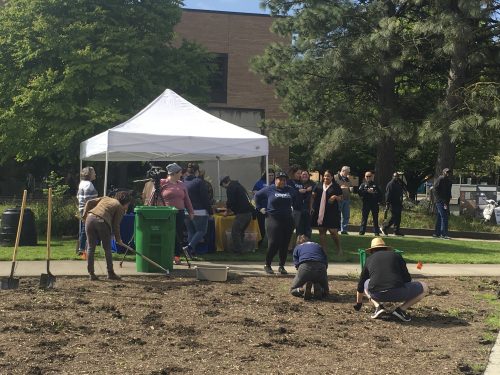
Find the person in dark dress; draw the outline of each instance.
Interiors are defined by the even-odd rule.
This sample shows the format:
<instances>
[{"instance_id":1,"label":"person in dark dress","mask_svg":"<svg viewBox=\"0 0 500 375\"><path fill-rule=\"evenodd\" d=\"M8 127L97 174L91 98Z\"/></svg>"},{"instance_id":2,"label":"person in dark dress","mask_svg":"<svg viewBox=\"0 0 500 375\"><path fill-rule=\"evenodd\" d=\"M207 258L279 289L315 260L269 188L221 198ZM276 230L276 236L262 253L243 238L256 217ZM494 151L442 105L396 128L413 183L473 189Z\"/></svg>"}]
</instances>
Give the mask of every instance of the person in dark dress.
<instances>
[{"instance_id":1,"label":"person in dark dress","mask_svg":"<svg viewBox=\"0 0 500 375\"><path fill-rule=\"evenodd\" d=\"M325 170L323 177L323 182L318 183L313 190L310 209L312 220L312 227L318 228L320 237L320 244L323 249L327 250L327 243L326 232L329 231L337 248L338 255L343 255L338 232L340 228L340 212L338 202L342 200L342 191L339 185L333 179L333 173L329 170Z\"/></svg>"}]
</instances>

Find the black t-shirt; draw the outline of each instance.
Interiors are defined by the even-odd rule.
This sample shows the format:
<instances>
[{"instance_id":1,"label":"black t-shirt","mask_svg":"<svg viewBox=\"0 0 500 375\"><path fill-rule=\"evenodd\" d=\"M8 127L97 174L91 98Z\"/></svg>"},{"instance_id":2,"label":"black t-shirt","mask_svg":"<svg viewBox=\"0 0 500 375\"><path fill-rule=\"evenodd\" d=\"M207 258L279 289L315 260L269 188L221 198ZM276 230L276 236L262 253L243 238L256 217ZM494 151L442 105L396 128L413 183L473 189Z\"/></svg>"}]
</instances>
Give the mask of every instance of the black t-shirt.
<instances>
[{"instance_id":1,"label":"black t-shirt","mask_svg":"<svg viewBox=\"0 0 500 375\"><path fill-rule=\"evenodd\" d=\"M391 250L379 250L367 257L365 266L360 276L357 290L361 293L364 291L364 284L367 279L370 279L369 286L369 292L380 292L390 289L402 287L406 283L411 281L411 277L409 273L405 262L401 255Z\"/></svg>"}]
</instances>

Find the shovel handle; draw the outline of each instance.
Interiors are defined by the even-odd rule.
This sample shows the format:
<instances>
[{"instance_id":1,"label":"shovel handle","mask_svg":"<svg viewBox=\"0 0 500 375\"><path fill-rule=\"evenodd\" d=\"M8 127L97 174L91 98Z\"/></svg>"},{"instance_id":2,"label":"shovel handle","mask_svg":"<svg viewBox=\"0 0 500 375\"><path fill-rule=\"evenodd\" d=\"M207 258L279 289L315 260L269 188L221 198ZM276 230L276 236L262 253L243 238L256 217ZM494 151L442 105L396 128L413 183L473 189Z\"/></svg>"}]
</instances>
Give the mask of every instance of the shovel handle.
<instances>
[{"instance_id":1,"label":"shovel handle","mask_svg":"<svg viewBox=\"0 0 500 375\"><path fill-rule=\"evenodd\" d=\"M49 273L49 266L51 251L51 229L52 207L52 189L53 188L49 187L48 192L48 204L47 225L47 273Z\"/></svg>"},{"instance_id":2,"label":"shovel handle","mask_svg":"<svg viewBox=\"0 0 500 375\"><path fill-rule=\"evenodd\" d=\"M27 190L24 190L23 193L21 209L20 214L17 231L15 244L13 253L13 257L12 262L14 263L16 260L17 251L19 246L20 239L22 228L24 216L24 211L26 206Z\"/></svg>"},{"instance_id":3,"label":"shovel handle","mask_svg":"<svg viewBox=\"0 0 500 375\"><path fill-rule=\"evenodd\" d=\"M168 274L170 273L169 271L160 265L144 255L138 252L129 246L125 244L119 244L122 246L133 253L137 254L145 260L151 264L157 267L162 270Z\"/></svg>"}]
</instances>

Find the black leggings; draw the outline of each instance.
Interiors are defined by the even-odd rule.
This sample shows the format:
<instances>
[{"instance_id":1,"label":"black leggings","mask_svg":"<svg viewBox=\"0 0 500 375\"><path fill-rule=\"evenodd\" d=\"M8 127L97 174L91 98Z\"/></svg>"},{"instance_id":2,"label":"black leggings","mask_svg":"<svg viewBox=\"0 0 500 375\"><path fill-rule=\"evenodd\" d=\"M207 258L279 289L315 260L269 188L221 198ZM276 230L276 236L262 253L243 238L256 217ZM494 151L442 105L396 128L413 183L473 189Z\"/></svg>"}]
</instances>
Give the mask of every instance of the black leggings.
<instances>
[{"instance_id":1,"label":"black leggings","mask_svg":"<svg viewBox=\"0 0 500 375\"><path fill-rule=\"evenodd\" d=\"M177 211L176 218L176 234L175 241L174 254L175 256L179 256L182 254L182 250L184 238L185 220L185 214L184 209L182 209Z\"/></svg>"},{"instance_id":2,"label":"black leggings","mask_svg":"<svg viewBox=\"0 0 500 375\"><path fill-rule=\"evenodd\" d=\"M279 253L279 265L284 266L287 258L288 246L294 227L293 219L291 215L283 217L275 217L268 215L265 222L266 226L266 231L268 238L268 250L266 258L266 265L270 266L276 253Z\"/></svg>"}]
</instances>

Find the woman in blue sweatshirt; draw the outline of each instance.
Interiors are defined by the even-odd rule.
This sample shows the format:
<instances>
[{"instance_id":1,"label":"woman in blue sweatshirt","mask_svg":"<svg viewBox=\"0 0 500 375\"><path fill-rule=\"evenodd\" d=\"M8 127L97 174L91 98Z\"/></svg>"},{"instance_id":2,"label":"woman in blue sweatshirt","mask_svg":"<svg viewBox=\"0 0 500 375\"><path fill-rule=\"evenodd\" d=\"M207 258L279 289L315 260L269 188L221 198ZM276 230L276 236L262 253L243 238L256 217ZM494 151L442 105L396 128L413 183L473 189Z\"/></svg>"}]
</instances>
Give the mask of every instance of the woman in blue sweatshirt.
<instances>
[{"instance_id":1,"label":"woman in blue sweatshirt","mask_svg":"<svg viewBox=\"0 0 500 375\"><path fill-rule=\"evenodd\" d=\"M255 198L256 206L257 210L266 215L266 231L268 238L268 250L266 258L265 272L272 275L274 272L271 266L272 261L277 252L279 255L279 272L282 274L288 274L284 267L286 262L288 246L293 230L292 206L295 198L296 190L287 185L287 174L283 172L277 172L275 179L275 184L262 189L256 193Z\"/></svg>"}]
</instances>

